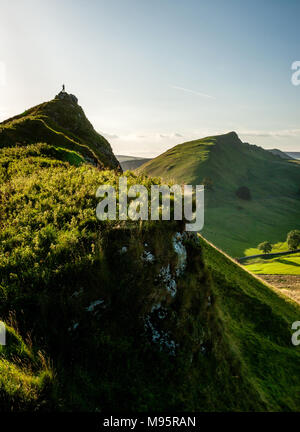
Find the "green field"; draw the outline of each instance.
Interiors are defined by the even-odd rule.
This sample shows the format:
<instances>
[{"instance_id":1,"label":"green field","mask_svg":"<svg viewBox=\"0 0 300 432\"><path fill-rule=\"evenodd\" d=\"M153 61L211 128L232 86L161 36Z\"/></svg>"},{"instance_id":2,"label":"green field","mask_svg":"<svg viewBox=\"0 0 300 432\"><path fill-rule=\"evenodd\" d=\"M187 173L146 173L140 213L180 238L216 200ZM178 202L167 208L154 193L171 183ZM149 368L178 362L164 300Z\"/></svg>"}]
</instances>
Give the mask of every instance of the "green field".
<instances>
[{"instance_id":1,"label":"green field","mask_svg":"<svg viewBox=\"0 0 300 432\"><path fill-rule=\"evenodd\" d=\"M250 259L242 263L248 270L256 274L271 274L300 275L300 253L286 255L275 257L265 258L261 257ZM287 242L279 242L272 245L272 249L271 253L275 253L286 252L289 250ZM249 248L245 250L245 256L248 256L262 254L262 251L257 248Z\"/></svg>"},{"instance_id":2,"label":"green field","mask_svg":"<svg viewBox=\"0 0 300 432\"><path fill-rule=\"evenodd\" d=\"M276 253L285 252L289 250L287 242L279 242L272 244L272 249L271 253ZM258 255L263 253L260 249L253 247L254 248L249 248L244 251L244 256Z\"/></svg>"},{"instance_id":3,"label":"green field","mask_svg":"<svg viewBox=\"0 0 300 432\"><path fill-rule=\"evenodd\" d=\"M205 189L205 224L202 233L205 237L224 250L232 256L239 257L244 255L244 250L250 247L254 247L261 242L267 240L273 243L279 240L284 241L287 231L299 228L300 200L299 192L300 178L300 166L277 156L259 147L241 142L236 134L232 133L198 140L177 145L144 165L139 169L150 175L161 176L166 179L171 179L178 183L193 184L202 184L204 179L210 178L213 187ZM241 199L236 196L236 191L241 185L249 188L252 199L248 200Z\"/></svg>"},{"instance_id":4,"label":"green field","mask_svg":"<svg viewBox=\"0 0 300 432\"><path fill-rule=\"evenodd\" d=\"M250 260L249 264L245 264L245 267L250 271L256 274L283 274L300 275L300 254L294 254L292 255L285 255L281 257L277 257L272 259L260 259Z\"/></svg>"}]
</instances>

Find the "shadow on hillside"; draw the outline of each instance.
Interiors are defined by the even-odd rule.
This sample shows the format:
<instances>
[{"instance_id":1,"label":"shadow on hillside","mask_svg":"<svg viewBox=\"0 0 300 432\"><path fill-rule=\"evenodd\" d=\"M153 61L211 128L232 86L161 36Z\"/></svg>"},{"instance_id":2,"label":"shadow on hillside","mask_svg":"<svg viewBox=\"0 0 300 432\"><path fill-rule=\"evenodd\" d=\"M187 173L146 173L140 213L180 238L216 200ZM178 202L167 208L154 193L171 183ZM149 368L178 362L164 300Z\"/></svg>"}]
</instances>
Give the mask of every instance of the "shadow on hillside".
<instances>
[{"instance_id":1,"label":"shadow on hillside","mask_svg":"<svg viewBox=\"0 0 300 432\"><path fill-rule=\"evenodd\" d=\"M278 259L278 262L286 265L292 265L298 267L300 267L300 264L292 261L289 261L285 259Z\"/></svg>"}]
</instances>

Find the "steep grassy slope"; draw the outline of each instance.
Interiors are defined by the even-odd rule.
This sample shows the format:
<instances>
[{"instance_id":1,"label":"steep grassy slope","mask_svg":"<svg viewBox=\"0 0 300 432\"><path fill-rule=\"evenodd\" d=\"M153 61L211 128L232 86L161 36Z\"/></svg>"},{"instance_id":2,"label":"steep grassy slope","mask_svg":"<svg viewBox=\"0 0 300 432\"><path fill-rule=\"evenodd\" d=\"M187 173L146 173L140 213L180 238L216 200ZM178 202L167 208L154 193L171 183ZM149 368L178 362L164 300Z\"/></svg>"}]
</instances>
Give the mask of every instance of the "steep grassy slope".
<instances>
[{"instance_id":1,"label":"steep grassy slope","mask_svg":"<svg viewBox=\"0 0 300 432\"><path fill-rule=\"evenodd\" d=\"M1 412L7 412L25 410L35 411L40 410L48 410L57 404L57 398L54 375L49 361L40 351L33 348L28 334L26 344L16 329L11 325L12 317L9 317L6 327L6 345L0 346L0 392Z\"/></svg>"},{"instance_id":2,"label":"steep grassy slope","mask_svg":"<svg viewBox=\"0 0 300 432\"><path fill-rule=\"evenodd\" d=\"M273 242L284 239L287 231L299 227L300 201L299 193L300 175L300 167L258 147L241 142L236 134L233 132L229 134L206 138L178 145L142 166L139 170L150 175L161 176L166 179L172 179L179 183L194 184L202 184L203 182L207 185L205 199L206 203L205 224L202 234L211 241L233 256L243 256L245 249L256 245L260 242L266 240ZM252 199L246 200L236 197L237 189L244 186L249 187Z\"/></svg>"},{"instance_id":3,"label":"steep grassy slope","mask_svg":"<svg viewBox=\"0 0 300 432\"><path fill-rule=\"evenodd\" d=\"M275 410L287 409L287 404L292 404L295 409L299 410L300 386L297 382L299 376L300 356L299 350L290 344L287 332L291 322L299 315L299 306L276 292L269 286L256 279L249 273L202 238L201 243L204 261L208 269L212 271L212 277L215 290L216 302L216 307L223 324L224 335L230 342L231 347L243 358L242 363L246 370L249 380L255 387L260 396L267 404L271 404ZM271 330L276 321L276 331ZM292 356L295 361L293 366Z\"/></svg>"},{"instance_id":4,"label":"steep grassy slope","mask_svg":"<svg viewBox=\"0 0 300 432\"><path fill-rule=\"evenodd\" d=\"M7 367L2 369L0 402L14 410L40 409L101 411L106 410L205 410L209 411L270 410L300 410L299 382L300 356L299 348L291 346L291 323L299 319L300 309L296 304L283 298L205 241L182 233L182 225L177 222L120 223L116 220L100 223L95 216L96 199L95 192L100 184L118 184L118 175L113 171L101 171L93 165L79 163L75 153L45 144L35 144L0 149L0 318L7 323L12 311L18 324L21 349L20 359L17 363L10 349L3 348L1 360ZM14 399L12 390L6 385L12 378L10 370L18 365L23 371L18 383L21 396ZM153 179L128 173L128 184L143 183L150 189ZM50 358L54 368L46 368L47 362L34 362L40 349ZM21 338L26 339L29 331L32 349L22 345Z\"/></svg>"},{"instance_id":5,"label":"steep grassy slope","mask_svg":"<svg viewBox=\"0 0 300 432\"><path fill-rule=\"evenodd\" d=\"M298 159L300 159L300 152L287 152L287 154L293 158Z\"/></svg>"},{"instance_id":6,"label":"steep grassy slope","mask_svg":"<svg viewBox=\"0 0 300 432\"><path fill-rule=\"evenodd\" d=\"M276 155L282 158L282 159L286 159L288 160L293 159L290 155L278 149L269 149L268 151L275 155Z\"/></svg>"},{"instance_id":7,"label":"steep grassy slope","mask_svg":"<svg viewBox=\"0 0 300 432\"><path fill-rule=\"evenodd\" d=\"M112 151L111 147L107 140L96 132L91 124L86 117L83 110L77 103L77 99L72 95L62 92L53 99L53 100L43 103L28 110L21 114L0 123L0 148L21 145L31 144L40 142L47 143L53 146L65 148L81 155L86 160L95 164L102 168L113 169L120 169L120 166Z\"/></svg>"}]
</instances>

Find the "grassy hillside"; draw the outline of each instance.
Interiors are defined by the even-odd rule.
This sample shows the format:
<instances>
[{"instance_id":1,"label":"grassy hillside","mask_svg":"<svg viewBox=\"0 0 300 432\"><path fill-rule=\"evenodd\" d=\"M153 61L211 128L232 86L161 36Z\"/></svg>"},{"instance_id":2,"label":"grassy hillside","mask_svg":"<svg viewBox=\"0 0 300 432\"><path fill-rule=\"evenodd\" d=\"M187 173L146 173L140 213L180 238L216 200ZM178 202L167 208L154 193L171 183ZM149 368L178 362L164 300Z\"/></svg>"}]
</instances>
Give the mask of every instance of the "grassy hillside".
<instances>
[{"instance_id":1,"label":"grassy hillside","mask_svg":"<svg viewBox=\"0 0 300 432\"><path fill-rule=\"evenodd\" d=\"M256 274L284 275L300 275L300 253L292 253L290 254L284 255L276 257L260 257L249 259L243 263L248 270ZM272 249L271 253L286 253L289 249L287 242L279 242L272 245ZM263 252L257 248L250 248L245 251L245 256L258 255Z\"/></svg>"},{"instance_id":2,"label":"grassy hillside","mask_svg":"<svg viewBox=\"0 0 300 432\"><path fill-rule=\"evenodd\" d=\"M300 152L287 152L287 154L293 158L298 159L300 159Z\"/></svg>"},{"instance_id":3,"label":"grassy hillside","mask_svg":"<svg viewBox=\"0 0 300 432\"><path fill-rule=\"evenodd\" d=\"M183 223L178 221L111 221L99 222L94 212L98 202L95 193L100 185L118 185L120 172L111 150L84 118L73 97L69 96L36 107L0 125L0 318L7 327L7 345L0 347L0 403L2 411L165 411L296 411L300 409L299 379L300 351L291 344L291 324L299 318L299 306L253 276L202 238L183 232ZM128 185L143 184L149 189L161 180L127 172ZM215 144L210 142L204 144L201 160L206 163ZM231 187L227 185L222 192L230 195ZM105 165L115 169L104 170Z\"/></svg>"},{"instance_id":4,"label":"grassy hillside","mask_svg":"<svg viewBox=\"0 0 300 432\"><path fill-rule=\"evenodd\" d=\"M284 242L279 242L272 244L272 249L271 253L281 253L285 252L289 250L288 244L285 240ZM252 248L249 248L244 251L244 255L246 256L257 255L262 254L262 251L256 247Z\"/></svg>"},{"instance_id":5,"label":"grassy hillside","mask_svg":"<svg viewBox=\"0 0 300 432\"><path fill-rule=\"evenodd\" d=\"M283 255L285 256L268 259L263 259L259 258L247 261L245 264L248 270L254 273L259 274L283 274L300 275L300 252L299 254Z\"/></svg>"},{"instance_id":6,"label":"grassy hillside","mask_svg":"<svg viewBox=\"0 0 300 432\"><path fill-rule=\"evenodd\" d=\"M53 100L43 103L28 110L21 114L0 123L0 148L19 146L41 142L46 143L59 148L65 148L78 154L87 161L97 164L100 168L120 169L120 166L112 151L111 147L107 140L96 132L91 124L86 117L82 108L78 105L75 96L62 92L53 99Z\"/></svg>"},{"instance_id":7,"label":"grassy hillside","mask_svg":"<svg viewBox=\"0 0 300 432\"><path fill-rule=\"evenodd\" d=\"M134 170L138 168L142 165L152 159L148 158L145 158L129 156L121 155L116 155L116 157L120 163L121 167L122 167L123 171L130 170Z\"/></svg>"},{"instance_id":8,"label":"grassy hillside","mask_svg":"<svg viewBox=\"0 0 300 432\"><path fill-rule=\"evenodd\" d=\"M291 345L291 323L299 318L300 308L254 277L203 239L181 234L182 226L177 222L120 223L116 221L101 223L95 218L95 191L100 184L116 184L119 176L113 171L101 171L95 166L81 162L73 151L44 144L32 144L0 149L0 318L8 324L13 313L14 325L9 324L10 343L1 349L0 366L1 370L0 401L5 410L48 410L129 411L161 410L207 411L300 410L299 384L300 350ZM128 184L143 183L150 189L153 179L128 173Z\"/></svg>"},{"instance_id":9,"label":"grassy hillside","mask_svg":"<svg viewBox=\"0 0 300 432\"><path fill-rule=\"evenodd\" d=\"M298 372L290 362L292 355L299 366L299 351L285 343L288 337L283 335L288 322L292 322L299 313L299 306L295 307L294 303L272 289L272 287L255 278L249 273L202 238L201 244L204 261L208 269L212 271L212 278L215 290L217 310L222 321L224 337L229 340L236 353L241 354L243 358L243 365L247 371L248 379L255 387L262 400L270 402L274 397L277 401L277 408L274 404L272 409L281 410L286 403L298 404L297 400L299 393L299 387L296 383ZM277 329L273 333L272 328L275 321ZM285 381L285 385L278 385L281 380Z\"/></svg>"},{"instance_id":10,"label":"grassy hillside","mask_svg":"<svg viewBox=\"0 0 300 432\"><path fill-rule=\"evenodd\" d=\"M244 250L265 240L273 242L284 239L286 232L299 227L300 199L299 193L300 177L300 166L285 160L261 148L241 142L236 134L233 132L229 134L206 138L178 145L142 166L139 170L149 175L161 176L166 179L171 179L179 183L194 184L206 184L205 200L206 204L205 223L202 234L211 241L233 256L243 256ZM239 198L236 193L240 187L246 187L250 190L251 200Z\"/></svg>"},{"instance_id":11,"label":"grassy hillside","mask_svg":"<svg viewBox=\"0 0 300 432\"><path fill-rule=\"evenodd\" d=\"M22 338L14 326L13 317L9 317L6 327L6 345L0 346L0 390L1 412L22 411L27 410L34 411L51 409L53 404L57 404L57 398L54 374L50 362L41 351L35 349L32 345L29 335L27 335L27 344Z\"/></svg>"},{"instance_id":12,"label":"grassy hillside","mask_svg":"<svg viewBox=\"0 0 300 432\"><path fill-rule=\"evenodd\" d=\"M290 155L278 149L269 149L268 151L275 155L276 155L284 159L291 160L289 159L293 159Z\"/></svg>"}]
</instances>

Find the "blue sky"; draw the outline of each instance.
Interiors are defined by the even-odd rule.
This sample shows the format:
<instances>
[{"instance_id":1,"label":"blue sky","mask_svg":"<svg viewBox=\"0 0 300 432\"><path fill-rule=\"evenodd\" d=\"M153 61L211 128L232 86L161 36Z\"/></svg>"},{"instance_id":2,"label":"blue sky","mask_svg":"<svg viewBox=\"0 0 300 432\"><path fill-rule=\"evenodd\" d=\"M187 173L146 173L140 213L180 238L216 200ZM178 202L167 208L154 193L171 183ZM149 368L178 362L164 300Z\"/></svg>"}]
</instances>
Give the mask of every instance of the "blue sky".
<instances>
[{"instance_id":1,"label":"blue sky","mask_svg":"<svg viewBox=\"0 0 300 432\"><path fill-rule=\"evenodd\" d=\"M0 121L54 96L64 82L67 91L75 94L95 128L109 139L116 154L125 154L149 157L157 155L176 144L209 135L235 130L243 140L267 148L300 151L300 86L291 85L291 64L300 59L300 34L299 29L300 1L292 0L243 1L239 0L67 0L1 0L0 55Z\"/></svg>"}]
</instances>

